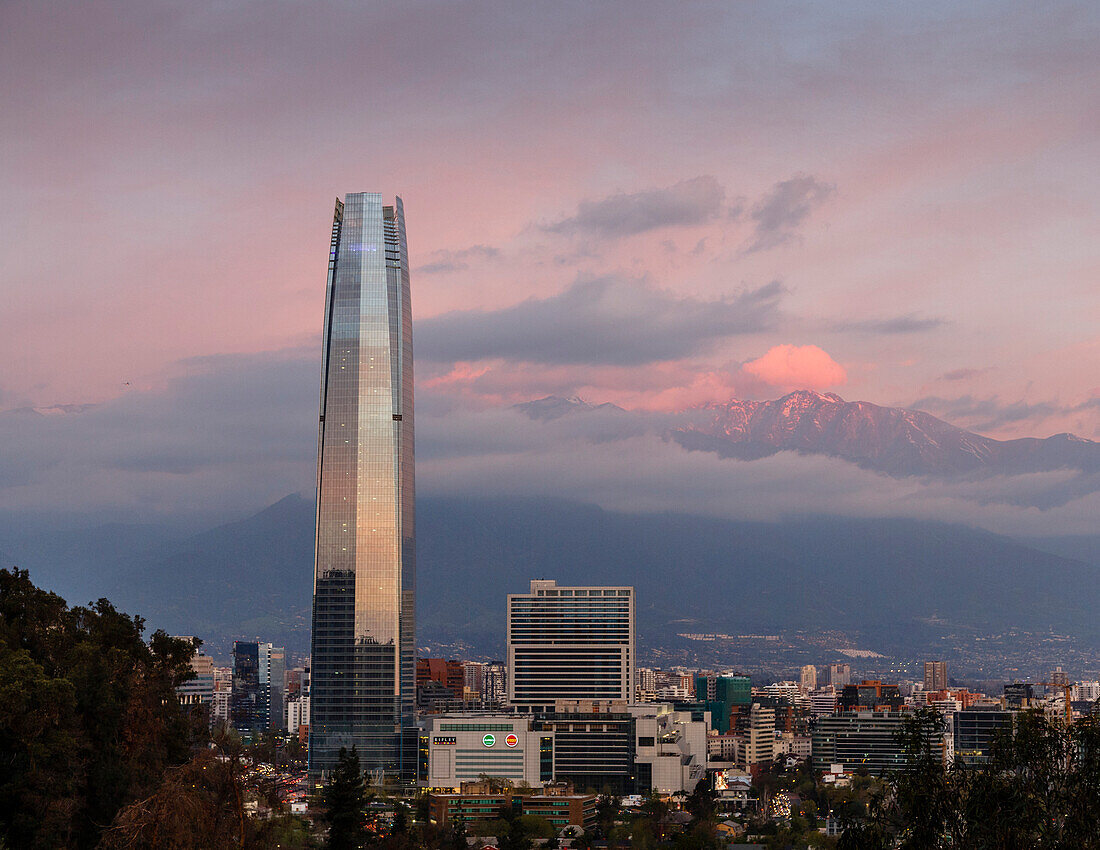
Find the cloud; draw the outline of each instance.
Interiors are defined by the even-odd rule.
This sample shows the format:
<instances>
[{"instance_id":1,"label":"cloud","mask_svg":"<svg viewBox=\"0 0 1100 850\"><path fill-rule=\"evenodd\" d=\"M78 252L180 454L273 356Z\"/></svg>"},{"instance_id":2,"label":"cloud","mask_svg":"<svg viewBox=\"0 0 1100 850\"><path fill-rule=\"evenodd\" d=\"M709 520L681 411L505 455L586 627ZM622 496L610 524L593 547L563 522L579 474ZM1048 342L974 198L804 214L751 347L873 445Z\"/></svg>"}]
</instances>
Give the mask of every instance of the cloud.
<instances>
[{"instance_id":1,"label":"cloud","mask_svg":"<svg viewBox=\"0 0 1100 850\"><path fill-rule=\"evenodd\" d=\"M596 410L546 421L533 421L514 409L488 409L418 423L418 433L434 448L418 464L418 488L423 495L546 496L573 499L580 493L605 509L634 512L671 512L764 521L800 516L903 517L961 523L1005 534L1091 533L1100 503L1100 476L1063 471L949 480L914 477L899 479L883 476L838 459L784 452L754 461L721 459L708 452L688 452L662 436L668 418L609 410Z\"/></svg>"},{"instance_id":2,"label":"cloud","mask_svg":"<svg viewBox=\"0 0 1100 850\"><path fill-rule=\"evenodd\" d=\"M0 457L0 511L87 512L135 522L166 514L203 515L218 520L310 487L315 471L317 389L319 352L310 347L251 355L223 355L185 360L174 365L175 374L160 389L132 392L94 406L59 406L44 413L13 411L0 414L0 443L19 448Z\"/></svg>"},{"instance_id":3,"label":"cloud","mask_svg":"<svg viewBox=\"0 0 1100 850\"><path fill-rule=\"evenodd\" d=\"M462 409L438 404L435 393L417 388L418 485L421 494L542 495L576 498L578 493L608 509L675 512L764 520L796 515L893 516L948 520L1011 533L1088 533L1100 508L1100 476L1074 475L1071 471L950 481L913 478L894 480L834 459L783 453L751 463L722 458L707 452L687 452L663 436L680 419L658 411L625 411L604 407L542 423L509 408ZM271 503L286 494L311 489L315 472L317 351L293 349L256 355L225 355L177 363L178 375L154 391L136 391L78 412L0 414L0 441L10 449L0 456L0 519L32 511L57 518L80 515L100 520L221 522Z\"/></svg>"},{"instance_id":4,"label":"cloud","mask_svg":"<svg viewBox=\"0 0 1100 850\"><path fill-rule=\"evenodd\" d=\"M790 241L796 236L796 229L809 217L810 213L835 192L835 186L820 182L810 175L801 174L775 184L771 192L753 206L750 217L754 225L754 239L745 251L749 253L769 249Z\"/></svg>"},{"instance_id":5,"label":"cloud","mask_svg":"<svg viewBox=\"0 0 1100 850\"><path fill-rule=\"evenodd\" d=\"M870 333L891 335L898 334L917 333L935 329L947 324L946 320L941 318L921 318L913 313L889 318L838 322L832 326L833 330L844 332Z\"/></svg>"},{"instance_id":6,"label":"cloud","mask_svg":"<svg viewBox=\"0 0 1100 850\"><path fill-rule=\"evenodd\" d=\"M723 338L770 329L776 325L784 287L777 281L721 299L702 300L652 288L641 281L606 277L579 280L563 292L544 299L531 299L498 311L458 311L420 321L417 328L417 356L434 361L473 361L496 358L547 363L634 365L675 359L701 352Z\"/></svg>"},{"instance_id":7,"label":"cloud","mask_svg":"<svg viewBox=\"0 0 1100 850\"><path fill-rule=\"evenodd\" d=\"M714 177L705 175L693 179L682 181L670 187L629 194L619 193L597 201L582 201L575 215L545 227L547 231L564 234L578 233L607 238L619 238L665 227L703 224L719 215L726 192Z\"/></svg>"},{"instance_id":8,"label":"cloud","mask_svg":"<svg viewBox=\"0 0 1100 850\"><path fill-rule=\"evenodd\" d=\"M848 378L845 369L833 360L831 356L816 345L799 346L784 344L773 347L762 356L743 365L743 371L775 387L792 388L822 389L844 384Z\"/></svg>"},{"instance_id":9,"label":"cloud","mask_svg":"<svg viewBox=\"0 0 1100 850\"><path fill-rule=\"evenodd\" d=\"M952 382L967 380L977 377L989 371L988 367L983 369L969 368L962 368L949 371L939 376L938 380Z\"/></svg>"},{"instance_id":10,"label":"cloud","mask_svg":"<svg viewBox=\"0 0 1100 850\"><path fill-rule=\"evenodd\" d=\"M1076 404L1062 404L1056 401L1027 402L1023 400L1006 402L996 395L980 398L969 393L957 397L927 396L914 401L910 407L928 411L948 421L981 433L996 432L1011 426L1026 425L1032 429L1040 428L1042 423L1065 429L1068 418L1075 417L1069 423L1073 429L1090 437L1089 428L1095 426L1095 412L1100 410L1100 396L1094 396Z\"/></svg>"},{"instance_id":11,"label":"cloud","mask_svg":"<svg viewBox=\"0 0 1100 850\"><path fill-rule=\"evenodd\" d=\"M453 250L443 249L435 251L430 254L431 261L412 270L419 274L437 274L465 270L469 268L469 260L490 260L499 257L499 250L490 246L478 244L459 250Z\"/></svg>"},{"instance_id":12,"label":"cloud","mask_svg":"<svg viewBox=\"0 0 1100 850\"><path fill-rule=\"evenodd\" d=\"M1040 420L1064 411L1060 407L1050 402L1029 403L1022 401L1004 403L996 396L980 398L967 394L954 398L927 396L916 400L910 407L931 412L949 421L956 422L961 421L978 423L968 426L974 430L993 430L1006 424L1029 420Z\"/></svg>"}]
</instances>

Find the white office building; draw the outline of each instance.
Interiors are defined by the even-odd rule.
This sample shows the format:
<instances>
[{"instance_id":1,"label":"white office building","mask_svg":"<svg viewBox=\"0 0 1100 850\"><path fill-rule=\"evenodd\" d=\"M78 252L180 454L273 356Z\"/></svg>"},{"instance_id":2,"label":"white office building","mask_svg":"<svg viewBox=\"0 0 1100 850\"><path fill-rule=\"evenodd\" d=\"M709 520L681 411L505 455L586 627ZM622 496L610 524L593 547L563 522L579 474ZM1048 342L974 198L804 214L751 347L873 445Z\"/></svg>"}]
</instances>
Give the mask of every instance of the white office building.
<instances>
[{"instance_id":1,"label":"white office building","mask_svg":"<svg viewBox=\"0 0 1100 850\"><path fill-rule=\"evenodd\" d=\"M288 734L293 735L297 734L301 726L309 727L309 719L310 697L306 695L297 695L286 702L286 721Z\"/></svg>"},{"instance_id":2,"label":"white office building","mask_svg":"<svg viewBox=\"0 0 1100 850\"><path fill-rule=\"evenodd\" d=\"M530 718L509 714L463 714L429 717L424 720L428 746L428 764L427 787L458 792L462 782L476 781L483 775L506 780L516 785L525 783L535 788L554 779L554 731L533 730Z\"/></svg>"},{"instance_id":3,"label":"white office building","mask_svg":"<svg viewBox=\"0 0 1100 850\"><path fill-rule=\"evenodd\" d=\"M838 694L836 688L830 684L826 686L815 690L810 693L810 710L812 715L816 717L831 715L836 711L837 706Z\"/></svg>"},{"instance_id":4,"label":"white office building","mask_svg":"<svg viewBox=\"0 0 1100 850\"><path fill-rule=\"evenodd\" d=\"M668 704L650 704L630 707L629 711L635 718L635 769L641 788L647 785L660 794L670 794L682 791L690 793L699 781L705 778L708 755L709 712L705 713L705 720L692 720L691 712L675 711Z\"/></svg>"}]
</instances>

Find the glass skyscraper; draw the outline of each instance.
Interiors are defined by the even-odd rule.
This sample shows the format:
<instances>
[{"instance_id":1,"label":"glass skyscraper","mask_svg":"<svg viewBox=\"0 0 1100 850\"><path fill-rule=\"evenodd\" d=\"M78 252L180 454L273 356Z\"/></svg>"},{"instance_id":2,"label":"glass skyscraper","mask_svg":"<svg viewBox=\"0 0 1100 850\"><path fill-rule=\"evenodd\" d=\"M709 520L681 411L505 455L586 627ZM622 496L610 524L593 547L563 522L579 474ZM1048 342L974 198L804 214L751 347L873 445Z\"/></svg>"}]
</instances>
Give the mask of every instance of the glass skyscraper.
<instances>
[{"instance_id":1,"label":"glass skyscraper","mask_svg":"<svg viewBox=\"0 0 1100 850\"><path fill-rule=\"evenodd\" d=\"M414 621L415 577L413 410L413 359L409 275L402 199L386 206L380 193L352 193L336 203L330 248L322 359L318 458L316 551L312 642L312 690L309 759L311 777L317 778L336 765L340 748L356 746L363 770L413 776L416 769Z\"/></svg>"}]
</instances>

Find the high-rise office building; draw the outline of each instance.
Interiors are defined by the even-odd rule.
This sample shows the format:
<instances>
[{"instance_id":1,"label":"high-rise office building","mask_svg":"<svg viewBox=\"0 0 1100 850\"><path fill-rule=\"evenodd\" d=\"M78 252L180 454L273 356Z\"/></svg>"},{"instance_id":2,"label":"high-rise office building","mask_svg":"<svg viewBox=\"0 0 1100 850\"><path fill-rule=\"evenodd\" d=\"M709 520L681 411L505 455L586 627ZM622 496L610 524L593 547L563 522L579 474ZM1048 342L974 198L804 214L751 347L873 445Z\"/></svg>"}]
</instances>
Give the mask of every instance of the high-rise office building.
<instances>
[{"instance_id":1,"label":"high-rise office building","mask_svg":"<svg viewBox=\"0 0 1100 850\"><path fill-rule=\"evenodd\" d=\"M197 648L191 659L190 666L195 676L176 689L181 705L190 708L198 706L209 706L213 703L214 685L214 673L213 658L206 655ZM196 640L193 636L185 636L176 638L194 644Z\"/></svg>"},{"instance_id":2,"label":"high-rise office building","mask_svg":"<svg viewBox=\"0 0 1100 850\"><path fill-rule=\"evenodd\" d=\"M634 588L630 587L559 587L553 579L531 581L530 593L508 595L507 636L508 702L522 709L538 711L553 710L555 700L585 700L634 702L635 654Z\"/></svg>"},{"instance_id":3,"label":"high-rise office building","mask_svg":"<svg viewBox=\"0 0 1100 850\"><path fill-rule=\"evenodd\" d=\"M261 666L261 672L268 695L268 707L269 725L274 729L285 730L286 726L285 709L285 680L286 676L285 649L267 643L266 667Z\"/></svg>"},{"instance_id":4,"label":"high-rise office building","mask_svg":"<svg viewBox=\"0 0 1100 850\"><path fill-rule=\"evenodd\" d=\"M817 687L817 670L815 665L805 665L801 668L800 681L800 686L803 691L807 693L813 690Z\"/></svg>"},{"instance_id":5,"label":"high-rise office building","mask_svg":"<svg viewBox=\"0 0 1100 850\"><path fill-rule=\"evenodd\" d=\"M507 691L507 679L505 667L501 664L490 664L485 667L482 697L484 703L499 706L505 702Z\"/></svg>"},{"instance_id":6,"label":"high-rise office building","mask_svg":"<svg viewBox=\"0 0 1100 850\"><path fill-rule=\"evenodd\" d=\"M948 686L947 674L945 661L926 661L924 664L924 691L936 691L945 690Z\"/></svg>"},{"instance_id":7,"label":"high-rise office building","mask_svg":"<svg viewBox=\"0 0 1100 850\"><path fill-rule=\"evenodd\" d=\"M838 689L851 683L851 672L850 665L845 663L829 665L829 683Z\"/></svg>"},{"instance_id":8,"label":"high-rise office building","mask_svg":"<svg viewBox=\"0 0 1100 850\"><path fill-rule=\"evenodd\" d=\"M838 699L838 695L834 686L830 685L825 685L824 687L814 690L810 695L810 706L811 714L815 717L819 717L825 715L830 715L836 712Z\"/></svg>"},{"instance_id":9,"label":"high-rise office building","mask_svg":"<svg viewBox=\"0 0 1100 850\"><path fill-rule=\"evenodd\" d=\"M750 677L741 675L723 676L704 674L695 677L694 684L695 698L705 706L711 713L712 728L716 729L721 735L730 732L731 718L737 707L747 708L752 702L752 689Z\"/></svg>"},{"instance_id":10,"label":"high-rise office building","mask_svg":"<svg viewBox=\"0 0 1100 850\"><path fill-rule=\"evenodd\" d=\"M261 687L260 658L261 643L236 641L233 647L233 664L231 706L231 721L234 728L241 732L250 732L265 729L268 723L268 707L266 695Z\"/></svg>"},{"instance_id":11,"label":"high-rise office building","mask_svg":"<svg viewBox=\"0 0 1100 850\"><path fill-rule=\"evenodd\" d=\"M283 727L283 705L284 649L269 643L236 641L233 648L233 665L230 710L232 724L239 732L247 733Z\"/></svg>"},{"instance_id":12,"label":"high-rise office building","mask_svg":"<svg viewBox=\"0 0 1100 850\"><path fill-rule=\"evenodd\" d=\"M771 763L774 755L775 731L775 709L754 703L749 710L747 732L743 745L738 754L738 765L745 769L751 769L758 765Z\"/></svg>"},{"instance_id":13,"label":"high-rise office building","mask_svg":"<svg viewBox=\"0 0 1100 850\"><path fill-rule=\"evenodd\" d=\"M317 514L310 713L310 775L315 779L336 765L340 748L355 746L365 771L416 774L414 618L415 575L412 324L404 215L401 198L387 206L379 193L352 193L336 205L331 239L323 340L318 453Z\"/></svg>"}]
</instances>

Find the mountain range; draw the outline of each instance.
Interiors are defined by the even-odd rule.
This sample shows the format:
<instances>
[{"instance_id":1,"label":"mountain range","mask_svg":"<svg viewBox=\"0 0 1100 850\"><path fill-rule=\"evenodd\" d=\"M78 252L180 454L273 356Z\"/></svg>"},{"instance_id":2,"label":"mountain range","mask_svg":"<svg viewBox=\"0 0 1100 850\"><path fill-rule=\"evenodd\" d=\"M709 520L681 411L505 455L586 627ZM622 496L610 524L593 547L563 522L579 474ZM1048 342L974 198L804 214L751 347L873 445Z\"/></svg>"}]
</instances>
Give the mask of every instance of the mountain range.
<instances>
[{"instance_id":1,"label":"mountain range","mask_svg":"<svg viewBox=\"0 0 1100 850\"><path fill-rule=\"evenodd\" d=\"M640 646L654 651L672 645L684 634L846 630L903 651L948 629L1069 633L1100 647L1100 581L1100 535L1019 540L931 520L792 516L773 522L751 522L673 513L615 513L587 503L546 498L477 498L471 496L418 498L418 643L439 652L499 657L503 648L505 596L537 576L584 584L633 584L638 590ZM251 516L197 533L172 523L61 528L46 520L31 534L25 522L0 515L0 563L28 567L35 580L78 604L103 596L171 633L199 635L223 659L234 639L262 637L301 655L308 652L312 582L314 515L313 498L291 495ZM781 452L833 456L889 476L971 477L1066 468L1093 490L1100 470L1100 444L1075 437L998 441L960 429L925 413L844 400L837 395L800 391L772 401L729 401L671 414L645 414L553 396L517 406L533 423L595 422L586 434L628 434L655 429L685 449L749 461Z\"/></svg>"},{"instance_id":2,"label":"mountain range","mask_svg":"<svg viewBox=\"0 0 1100 850\"><path fill-rule=\"evenodd\" d=\"M913 520L809 519L769 523L740 522L672 514L619 514L588 504L546 499L423 499L418 500L418 643L442 652L499 657L503 648L505 594L525 590L530 578L547 577L567 583L636 585L639 603L639 643L646 651L675 644L680 633L855 630L880 647L913 648L933 621L940 629L1058 631L1100 643L1098 565L1058 556L1010 539L954 525ZM216 656L225 658L233 640L261 638L286 645L292 653L308 653L314 518L313 501L293 494L251 517L173 542L136 546L124 556L90 562L75 572L62 562L39 562L24 548L20 565L31 567L32 578L77 603L101 595L171 633L201 635ZM96 592L78 594L92 584Z\"/></svg>"},{"instance_id":3,"label":"mountain range","mask_svg":"<svg viewBox=\"0 0 1100 850\"><path fill-rule=\"evenodd\" d=\"M666 435L687 449L714 452L720 456L752 461L784 451L833 456L891 476L923 475L1014 474L1069 469L1089 473L1100 472L1100 443L1069 434L1001 441L961 429L922 411L885 407L862 401L846 401L837 394L800 390L771 401L735 400L711 403L674 414ZM516 406L530 418L544 421L574 414L615 410L626 420L633 414L609 404L591 405L577 398L549 397Z\"/></svg>"}]
</instances>

